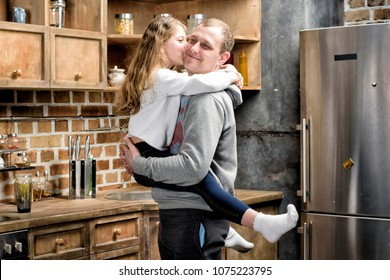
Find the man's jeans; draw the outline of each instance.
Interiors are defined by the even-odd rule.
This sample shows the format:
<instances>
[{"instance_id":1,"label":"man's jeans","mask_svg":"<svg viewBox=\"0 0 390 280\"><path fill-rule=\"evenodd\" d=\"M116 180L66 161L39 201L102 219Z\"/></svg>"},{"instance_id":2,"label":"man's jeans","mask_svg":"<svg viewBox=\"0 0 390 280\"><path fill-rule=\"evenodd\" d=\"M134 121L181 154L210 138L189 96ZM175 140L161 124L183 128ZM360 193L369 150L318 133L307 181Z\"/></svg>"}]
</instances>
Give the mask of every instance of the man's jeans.
<instances>
[{"instance_id":1,"label":"man's jeans","mask_svg":"<svg viewBox=\"0 0 390 280\"><path fill-rule=\"evenodd\" d=\"M159 235L158 240L160 255L162 260L221 260L221 249L225 243L225 239L228 233L229 227L229 221L219 218L215 213L207 211L195 209L159 209L160 220Z\"/></svg>"}]
</instances>

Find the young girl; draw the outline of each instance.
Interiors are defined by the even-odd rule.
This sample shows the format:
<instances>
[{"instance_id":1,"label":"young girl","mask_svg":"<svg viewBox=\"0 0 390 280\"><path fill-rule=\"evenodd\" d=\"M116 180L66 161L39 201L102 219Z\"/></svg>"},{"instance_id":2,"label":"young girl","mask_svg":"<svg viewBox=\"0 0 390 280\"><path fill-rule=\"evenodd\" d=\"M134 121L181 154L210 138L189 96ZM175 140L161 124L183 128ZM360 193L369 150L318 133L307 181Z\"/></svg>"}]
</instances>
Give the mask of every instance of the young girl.
<instances>
[{"instance_id":1,"label":"young girl","mask_svg":"<svg viewBox=\"0 0 390 280\"><path fill-rule=\"evenodd\" d=\"M175 65L181 65L183 61L181 52L186 42L185 26L172 17L152 20L146 30L137 49L128 71L126 79L122 86L118 101L121 110L129 111L131 115L128 136L144 157L157 157L170 156L168 148L171 143L180 104L180 95L190 95L223 90L233 83L237 83L241 86L241 78L233 67L229 67L224 71L212 72L207 74L190 76L170 70ZM288 213L280 215L266 215L257 212L239 200L222 189L213 176L208 174L201 184L194 186L180 187L153 182L147 178L134 174L134 178L142 185L165 188L178 191L190 191L199 194L216 213L231 221L254 229L260 233L270 242L275 242L286 232L295 227L298 215L293 205L288 205ZM125 159L124 155L120 156Z\"/></svg>"}]
</instances>

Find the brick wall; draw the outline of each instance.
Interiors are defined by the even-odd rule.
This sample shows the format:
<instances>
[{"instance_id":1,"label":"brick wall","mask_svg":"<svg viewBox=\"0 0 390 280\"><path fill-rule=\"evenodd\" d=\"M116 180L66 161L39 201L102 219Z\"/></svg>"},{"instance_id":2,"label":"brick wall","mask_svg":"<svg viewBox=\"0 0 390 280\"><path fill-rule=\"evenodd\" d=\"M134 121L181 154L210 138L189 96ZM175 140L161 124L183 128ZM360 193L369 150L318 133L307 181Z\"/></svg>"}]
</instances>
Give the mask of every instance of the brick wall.
<instances>
[{"instance_id":1,"label":"brick wall","mask_svg":"<svg viewBox=\"0 0 390 280\"><path fill-rule=\"evenodd\" d=\"M374 23L385 23L390 22L390 0L344 0L345 11L345 15L344 17L345 21L345 25L367 24Z\"/></svg>"},{"instance_id":2,"label":"brick wall","mask_svg":"<svg viewBox=\"0 0 390 280\"><path fill-rule=\"evenodd\" d=\"M121 128L127 126L128 116L105 117L109 115L114 115L113 108L114 92L55 91L28 91L0 90L0 134L17 133L22 140L27 140L22 144L36 169L22 172L35 175L38 170L42 175L44 170L49 171L49 179L57 194L67 195L68 191L68 135L76 139L77 135L81 136L82 149L83 148L87 134L91 140L91 153L97 161L97 184L98 190L110 188L121 188L124 180L130 180L124 170L119 163L119 143L126 130ZM0 172L0 200L5 200L13 198L13 184L15 172ZM50 117L50 119L42 118L38 121L5 121L11 117ZM17 155L12 153L11 161ZM84 157L84 148L80 155ZM86 118L79 119L80 115Z\"/></svg>"}]
</instances>

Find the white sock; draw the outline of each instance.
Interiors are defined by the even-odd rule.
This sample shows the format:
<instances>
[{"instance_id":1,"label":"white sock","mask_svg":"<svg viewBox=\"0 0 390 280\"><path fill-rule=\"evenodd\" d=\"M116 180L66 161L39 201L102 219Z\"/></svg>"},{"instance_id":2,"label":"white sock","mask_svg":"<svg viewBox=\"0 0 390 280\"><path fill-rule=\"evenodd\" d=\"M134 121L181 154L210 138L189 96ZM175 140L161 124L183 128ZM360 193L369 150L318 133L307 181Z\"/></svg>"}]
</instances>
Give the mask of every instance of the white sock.
<instances>
[{"instance_id":1,"label":"white sock","mask_svg":"<svg viewBox=\"0 0 390 280\"><path fill-rule=\"evenodd\" d=\"M275 215L268 215L261 213L257 214L253 225L253 229L261 234L265 238L270 242L273 243L279 240L281 236L296 226L299 216L294 205L290 204L287 207L287 213L283 214Z\"/></svg>"},{"instance_id":2,"label":"white sock","mask_svg":"<svg viewBox=\"0 0 390 280\"><path fill-rule=\"evenodd\" d=\"M247 252L253 248L254 244L245 240L244 238L231 227L230 226L228 234L225 240L225 246L226 248L230 248L243 253Z\"/></svg>"}]
</instances>

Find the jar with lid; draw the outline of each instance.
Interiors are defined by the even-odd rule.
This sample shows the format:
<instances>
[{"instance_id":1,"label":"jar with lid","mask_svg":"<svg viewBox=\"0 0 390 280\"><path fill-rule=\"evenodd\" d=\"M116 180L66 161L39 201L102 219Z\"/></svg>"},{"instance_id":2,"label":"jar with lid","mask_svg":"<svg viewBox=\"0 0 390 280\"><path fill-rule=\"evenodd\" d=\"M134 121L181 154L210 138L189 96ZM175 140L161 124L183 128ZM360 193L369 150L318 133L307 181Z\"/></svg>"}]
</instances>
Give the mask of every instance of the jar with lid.
<instances>
[{"instance_id":1,"label":"jar with lid","mask_svg":"<svg viewBox=\"0 0 390 280\"><path fill-rule=\"evenodd\" d=\"M114 23L115 33L118 34L133 35L134 33L134 25L133 27L134 21L134 15L130 13L124 13L120 14L116 14Z\"/></svg>"},{"instance_id":2,"label":"jar with lid","mask_svg":"<svg viewBox=\"0 0 390 280\"><path fill-rule=\"evenodd\" d=\"M6 135L0 135L0 150L6 150L8 147L7 143L9 142L7 142L8 136Z\"/></svg>"},{"instance_id":3,"label":"jar with lid","mask_svg":"<svg viewBox=\"0 0 390 280\"><path fill-rule=\"evenodd\" d=\"M50 21L50 26L56 27L59 28L64 28L65 26L65 12L66 4L65 0L57 0L55 1L50 1L50 13L49 17Z\"/></svg>"},{"instance_id":4,"label":"jar with lid","mask_svg":"<svg viewBox=\"0 0 390 280\"><path fill-rule=\"evenodd\" d=\"M156 14L155 13L154 18L169 17L172 17L172 14L166 13L162 13L158 14Z\"/></svg>"},{"instance_id":5,"label":"jar with lid","mask_svg":"<svg viewBox=\"0 0 390 280\"><path fill-rule=\"evenodd\" d=\"M7 147L9 150L13 150L21 148L20 147L20 140L16 133L11 133L13 134L8 134L7 138Z\"/></svg>"},{"instance_id":6,"label":"jar with lid","mask_svg":"<svg viewBox=\"0 0 390 280\"><path fill-rule=\"evenodd\" d=\"M198 24L199 24L203 21L207 19L207 15L203 14L195 14L191 15L188 15L187 18L187 32L190 36L193 33Z\"/></svg>"},{"instance_id":7,"label":"jar with lid","mask_svg":"<svg viewBox=\"0 0 390 280\"><path fill-rule=\"evenodd\" d=\"M18 152L14 162L15 166L19 168L28 167L31 165L31 160L29 156L28 156L26 152Z\"/></svg>"},{"instance_id":8,"label":"jar with lid","mask_svg":"<svg viewBox=\"0 0 390 280\"><path fill-rule=\"evenodd\" d=\"M113 69L108 69L109 72L108 77L108 81L111 87L112 86L120 86L124 81L126 77L126 76L124 73L125 69L116 68L118 67L116 66L115 65Z\"/></svg>"},{"instance_id":9,"label":"jar with lid","mask_svg":"<svg viewBox=\"0 0 390 280\"><path fill-rule=\"evenodd\" d=\"M27 213L31 211L32 199L32 175L30 174L17 174L16 177L14 184L14 189L15 203L17 207L18 212L21 213Z\"/></svg>"}]
</instances>

